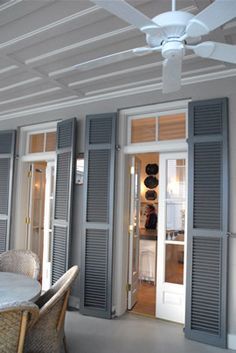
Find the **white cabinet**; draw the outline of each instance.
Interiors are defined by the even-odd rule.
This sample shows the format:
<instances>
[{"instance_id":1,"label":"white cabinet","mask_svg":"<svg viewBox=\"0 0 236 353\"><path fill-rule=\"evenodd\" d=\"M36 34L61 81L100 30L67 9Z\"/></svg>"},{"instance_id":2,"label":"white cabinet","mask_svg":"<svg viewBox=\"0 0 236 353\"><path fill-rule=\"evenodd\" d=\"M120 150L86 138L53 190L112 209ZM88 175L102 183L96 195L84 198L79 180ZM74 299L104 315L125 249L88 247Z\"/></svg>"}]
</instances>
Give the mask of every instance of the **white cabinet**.
<instances>
[{"instance_id":1,"label":"white cabinet","mask_svg":"<svg viewBox=\"0 0 236 353\"><path fill-rule=\"evenodd\" d=\"M142 280L152 281L155 282L156 272L156 243L158 243L154 240L146 240L140 239L139 250L140 248L139 259L139 279Z\"/></svg>"}]
</instances>

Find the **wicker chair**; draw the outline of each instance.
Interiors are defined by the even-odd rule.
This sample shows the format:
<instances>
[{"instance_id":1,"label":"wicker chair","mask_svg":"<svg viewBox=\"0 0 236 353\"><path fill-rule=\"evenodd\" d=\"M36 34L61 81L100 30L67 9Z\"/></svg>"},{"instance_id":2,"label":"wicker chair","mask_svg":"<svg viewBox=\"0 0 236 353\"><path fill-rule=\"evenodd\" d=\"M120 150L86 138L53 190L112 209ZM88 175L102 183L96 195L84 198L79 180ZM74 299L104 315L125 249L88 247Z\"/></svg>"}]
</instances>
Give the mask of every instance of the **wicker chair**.
<instances>
[{"instance_id":1,"label":"wicker chair","mask_svg":"<svg viewBox=\"0 0 236 353\"><path fill-rule=\"evenodd\" d=\"M16 303L8 305L0 306L0 353L23 353L24 342L27 325L32 324L38 316L39 310L37 306L32 303L27 302L25 303Z\"/></svg>"},{"instance_id":2,"label":"wicker chair","mask_svg":"<svg viewBox=\"0 0 236 353\"><path fill-rule=\"evenodd\" d=\"M64 320L71 287L78 274L79 270L77 266L73 266L46 292L42 295L36 303L39 307L39 315L38 319L29 329L26 336L25 353L59 353L64 343L64 350L67 351L65 342L64 325Z\"/></svg>"},{"instance_id":3,"label":"wicker chair","mask_svg":"<svg viewBox=\"0 0 236 353\"><path fill-rule=\"evenodd\" d=\"M38 279L40 268L40 263L37 255L32 252L33 251L25 250L11 250L5 252L0 255L0 271L3 272L7 272L20 273L28 276L34 279Z\"/></svg>"}]
</instances>

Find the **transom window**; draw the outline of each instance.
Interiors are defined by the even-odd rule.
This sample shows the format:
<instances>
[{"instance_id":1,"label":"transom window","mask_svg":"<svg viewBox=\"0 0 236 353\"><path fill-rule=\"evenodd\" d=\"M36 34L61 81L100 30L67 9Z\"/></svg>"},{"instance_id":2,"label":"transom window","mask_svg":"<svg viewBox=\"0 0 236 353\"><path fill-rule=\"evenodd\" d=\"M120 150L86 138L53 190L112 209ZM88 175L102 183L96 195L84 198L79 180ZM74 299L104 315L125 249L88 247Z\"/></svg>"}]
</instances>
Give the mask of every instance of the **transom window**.
<instances>
[{"instance_id":1,"label":"transom window","mask_svg":"<svg viewBox=\"0 0 236 353\"><path fill-rule=\"evenodd\" d=\"M50 152L55 151L56 147L56 131L46 131L44 132L37 132L29 133L28 138L27 150L26 152L32 154L30 153L35 153Z\"/></svg>"},{"instance_id":2,"label":"transom window","mask_svg":"<svg viewBox=\"0 0 236 353\"><path fill-rule=\"evenodd\" d=\"M186 112L168 112L161 114L146 115L139 116L129 117L128 142L129 144L142 143L146 143L159 141L178 140L186 138Z\"/></svg>"}]
</instances>

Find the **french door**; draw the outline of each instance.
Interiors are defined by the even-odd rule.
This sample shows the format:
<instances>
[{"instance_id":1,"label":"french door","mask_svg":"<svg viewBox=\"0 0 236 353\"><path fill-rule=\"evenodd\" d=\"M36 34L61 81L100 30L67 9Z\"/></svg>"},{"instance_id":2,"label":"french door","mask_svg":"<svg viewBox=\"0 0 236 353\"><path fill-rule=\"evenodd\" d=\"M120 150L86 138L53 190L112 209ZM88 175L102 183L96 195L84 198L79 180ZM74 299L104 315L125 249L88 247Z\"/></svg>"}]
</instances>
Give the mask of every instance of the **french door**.
<instances>
[{"instance_id":1,"label":"french door","mask_svg":"<svg viewBox=\"0 0 236 353\"><path fill-rule=\"evenodd\" d=\"M44 225L44 214L45 192L45 185L46 177L45 179L46 162L35 162L30 165L29 178L29 190L28 213L28 219L25 221L28 225L28 249L29 249L38 255L41 264L43 259L43 247Z\"/></svg>"},{"instance_id":2,"label":"french door","mask_svg":"<svg viewBox=\"0 0 236 353\"><path fill-rule=\"evenodd\" d=\"M44 227L44 242L43 261L43 265L42 272L43 270L42 290L47 290L51 287L52 267L52 260L51 256L52 246L52 222L53 218L54 196L55 174L55 162L48 162L46 170L46 177L45 200L45 204Z\"/></svg>"},{"instance_id":3,"label":"french door","mask_svg":"<svg viewBox=\"0 0 236 353\"><path fill-rule=\"evenodd\" d=\"M157 274L156 317L181 323L184 323L185 313L185 275L186 253L186 209L187 172L187 153L164 153L160 154L159 185L158 239Z\"/></svg>"},{"instance_id":4,"label":"french door","mask_svg":"<svg viewBox=\"0 0 236 353\"><path fill-rule=\"evenodd\" d=\"M136 157L132 157L131 161L130 174L130 212L129 216L130 220L129 225L129 259L128 292L128 308L130 311L137 301L138 284L139 276L139 225L140 203L140 160Z\"/></svg>"},{"instance_id":5,"label":"french door","mask_svg":"<svg viewBox=\"0 0 236 353\"><path fill-rule=\"evenodd\" d=\"M29 183L28 206L28 216L26 220L28 227L27 226L28 237L27 235L28 243L26 247L38 255L41 265L42 263L41 270L42 290L46 290L50 288L51 284L52 258L51 260L52 232L52 223L54 199L55 168L55 162L35 162L30 164Z\"/></svg>"}]
</instances>

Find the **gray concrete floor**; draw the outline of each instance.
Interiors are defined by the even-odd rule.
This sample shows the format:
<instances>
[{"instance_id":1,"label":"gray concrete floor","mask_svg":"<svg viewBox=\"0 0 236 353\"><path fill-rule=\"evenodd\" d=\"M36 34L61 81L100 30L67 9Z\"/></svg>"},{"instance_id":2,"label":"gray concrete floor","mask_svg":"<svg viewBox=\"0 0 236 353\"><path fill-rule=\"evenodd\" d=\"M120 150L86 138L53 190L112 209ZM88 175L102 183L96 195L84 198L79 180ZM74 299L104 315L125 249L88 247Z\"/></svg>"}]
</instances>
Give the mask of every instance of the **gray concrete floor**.
<instances>
[{"instance_id":1,"label":"gray concrete floor","mask_svg":"<svg viewBox=\"0 0 236 353\"><path fill-rule=\"evenodd\" d=\"M126 314L120 318L109 320L95 318L83 316L76 311L67 312L66 321L66 336L69 353L227 353L231 353L236 351L221 349L185 339L183 332L183 326L181 325L154 319L141 317L133 314Z\"/></svg>"}]
</instances>

